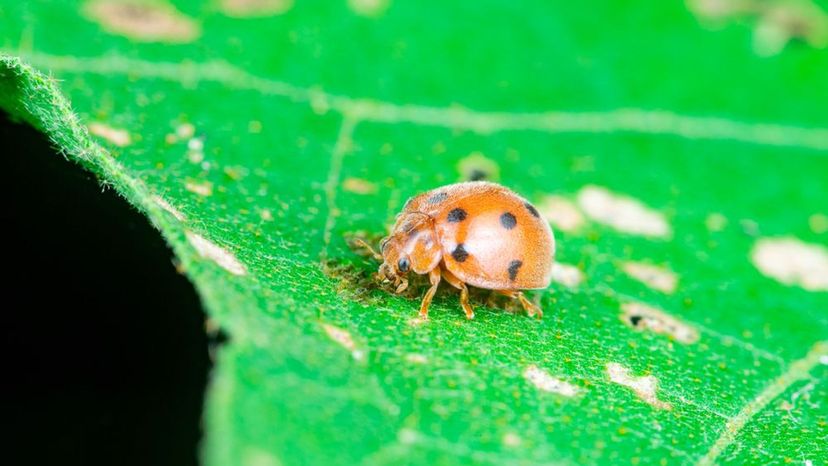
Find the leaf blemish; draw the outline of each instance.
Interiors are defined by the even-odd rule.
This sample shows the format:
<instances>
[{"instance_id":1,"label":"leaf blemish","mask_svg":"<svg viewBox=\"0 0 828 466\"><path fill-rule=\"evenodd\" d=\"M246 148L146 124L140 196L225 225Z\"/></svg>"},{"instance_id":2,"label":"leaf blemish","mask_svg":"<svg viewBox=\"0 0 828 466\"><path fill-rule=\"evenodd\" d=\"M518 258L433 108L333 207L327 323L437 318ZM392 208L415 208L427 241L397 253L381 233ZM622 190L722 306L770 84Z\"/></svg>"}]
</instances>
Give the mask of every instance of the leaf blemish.
<instances>
[{"instance_id":1,"label":"leaf blemish","mask_svg":"<svg viewBox=\"0 0 828 466\"><path fill-rule=\"evenodd\" d=\"M572 288L576 287L584 281L584 274L578 267L571 265L558 262L555 262L552 267L552 280L567 287Z\"/></svg>"},{"instance_id":2,"label":"leaf blemish","mask_svg":"<svg viewBox=\"0 0 828 466\"><path fill-rule=\"evenodd\" d=\"M828 249L820 245L806 243L791 237L783 237L781 238L767 238L757 241L751 253L751 259L755 267L764 275L786 285L797 285L809 291L828 291Z\"/></svg>"},{"instance_id":3,"label":"leaf blemish","mask_svg":"<svg viewBox=\"0 0 828 466\"><path fill-rule=\"evenodd\" d=\"M416 353L412 353L405 356L406 361L411 362L417 364L426 364L428 361L427 357L424 355Z\"/></svg>"},{"instance_id":4,"label":"leaf blemish","mask_svg":"<svg viewBox=\"0 0 828 466\"><path fill-rule=\"evenodd\" d=\"M621 308L622 312L620 318L625 324L637 330L649 330L659 334L666 335L682 343L690 344L698 341L699 337L698 331L689 325L669 315L665 312L652 306L638 302L621 303Z\"/></svg>"},{"instance_id":5,"label":"leaf blemish","mask_svg":"<svg viewBox=\"0 0 828 466\"><path fill-rule=\"evenodd\" d=\"M84 10L87 16L99 23L104 29L111 33L124 36L136 41L145 42L190 43L201 35L200 26L192 19L186 16L168 4L159 2L149 3L142 3L132 0L114 2L107 0L92 0L86 4Z\"/></svg>"},{"instance_id":6,"label":"leaf blemish","mask_svg":"<svg viewBox=\"0 0 828 466\"><path fill-rule=\"evenodd\" d=\"M346 191L358 194L367 195L376 193L378 188L376 184L364 179L360 178L349 177L343 181L342 187Z\"/></svg>"},{"instance_id":7,"label":"leaf blemish","mask_svg":"<svg viewBox=\"0 0 828 466\"><path fill-rule=\"evenodd\" d=\"M648 237L665 238L671 236L671 229L664 215L654 210L638 200L627 196L614 193L605 188L591 185L581 189L577 196L578 204L588 217L595 221L606 225L620 232Z\"/></svg>"},{"instance_id":8,"label":"leaf blemish","mask_svg":"<svg viewBox=\"0 0 828 466\"><path fill-rule=\"evenodd\" d=\"M201 257L211 260L232 274L241 276L247 274L247 269L235 256L225 249L217 245L203 237L193 232L187 231L186 236L191 245L193 246Z\"/></svg>"},{"instance_id":9,"label":"leaf blemish","mask_svg":"<svg viewBox=\"0 0 828 466\"><path fill-rule=\"evenodd\" d=\"M362 360L365 356L365 352L357 347L351 335L348 331L330 324L322 324L322 326L327 335L334 341L349 351L355 360Z\"/></svg>"},{"instance_id":10,"label":"leaf blemish","mask_svg":"<svg viewBox=\"0 0 828 466\"><path fill-rule=\"evenodd\" d=\"M676 290L678 282L678 276L672 271L666 268L642 262L627 262L622 265L622 269L626 274L653 289L664 293L671 294Z\"/></svg>"},{"instance_id":11,"label":"leaf blemish","mask_svg":"<svg viewBox=\"0 0 828 466\"><path fill-rule=\"evenodd\" d=\"M104 139L118 147L125 147L131 143L131 138L129 132L123 129L115 128L100 122L95 122L88 125L89 132L94 135Z\"/></svg>"},{"instance_id":12,"label":"leaf blemish","mask_svg":"<svg viewBox=\"0 0 828 466\"><path fill-rule=\"evenodd\" d=\"M585 222L584 217L572 201L562 196L550 195L541 200L538 206L538 209L543 217L554 227L566 232L574 232L581 228Z\"/></svg>"},{"instance_id":13,"label":"leaf blemish","mask_svg":"<svg viewBox=\"0 0 828 466\"><path fill-rule=\"evenodd\" d=\"M458 164L458 170L463 181L495 181L499 179L500 168L495 161L486 157L480 152L473 152L466 157L460 160Z\"/></svg>"},{"instance_id":14,"label":"leaf blemish","mask_svg":"<svg viewBox=\"0 0 828 466\"><path fill-rule=\"evenodd\" d=\"M572 397L577 395L579 391L578 387L572 384L557 378L553 376L544 370L532 364L524 370L523 377L538 389L547 392L554 393L568 397Z\"/></svg>"},{"instance_id":15,"label":"leaf blemish","mask_svg":"<svg viewBox=\"0 0 828 466\"><path fill-rule=\"evenodd\" d=\"M205 181L198 181L188 180L185 184L185 188L189 191L204 197L211 196L213 187L212 183Z\"/></svg>"},{"instance_id":16,"label":"leaf blemish","mask_svg":"<svg viewBox=\"0 0 828 466\"><path fill-rule=\"evenodd\" d=\"M672 409L672 405L667 402L659 400L656 395L658 387L658 380L652 375L637 377L631 375L629 369L617 363L608 363L606 369L611 381L631 389L643 400L656 408L668 410Z\"/></svg>"},{"instance_id":17,"label":"leaf blemish","mask_svg":"<svg viewBox=\"0 0 828 466\"><path fill-rule=\"evenodd\" d=\"M516 434L512 432L508 432L503 436L502 441L503 445L509 447L513 447L511 448L517 447L521 445L522 441L521 437Z\"/></svg>"}]
</instances>

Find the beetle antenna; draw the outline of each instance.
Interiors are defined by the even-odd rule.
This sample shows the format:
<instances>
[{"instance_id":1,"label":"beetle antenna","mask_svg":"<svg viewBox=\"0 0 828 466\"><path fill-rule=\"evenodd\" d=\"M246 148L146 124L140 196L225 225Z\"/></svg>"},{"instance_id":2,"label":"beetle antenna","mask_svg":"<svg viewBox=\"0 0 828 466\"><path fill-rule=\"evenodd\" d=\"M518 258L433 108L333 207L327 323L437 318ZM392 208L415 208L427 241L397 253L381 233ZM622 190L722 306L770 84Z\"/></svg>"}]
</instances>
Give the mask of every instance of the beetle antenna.
<instances>
[{"instance_id":1,"label":"beetle antenna","mask_svg":"<svg viewBox=\"0 0 828 466\"><path fill-rule=\"evenodd\" d=\"M354 241L357 245L369 251L375 260L382 261L384 260L383 256L375 251L369 244L360 238L355 238Z\"/></svg>"}]
</instances>

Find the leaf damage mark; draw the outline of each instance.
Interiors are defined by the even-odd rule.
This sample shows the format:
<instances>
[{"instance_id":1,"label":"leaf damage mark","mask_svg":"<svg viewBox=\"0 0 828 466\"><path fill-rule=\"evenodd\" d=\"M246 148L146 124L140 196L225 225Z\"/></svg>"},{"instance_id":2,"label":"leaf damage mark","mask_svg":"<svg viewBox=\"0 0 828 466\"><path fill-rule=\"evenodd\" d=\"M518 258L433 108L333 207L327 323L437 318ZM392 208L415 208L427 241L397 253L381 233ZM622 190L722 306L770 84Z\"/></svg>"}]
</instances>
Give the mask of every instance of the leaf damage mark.
<instances>
[{"instance_id":1,"label":"leaf damage mark","mask_svg":"<svg viewBox=\"0 0 828 466\"><path fill-rule=\"evenodd\" d=\"M658 389L658 380L652 375L636 377L630 374L630 370L619 363L607 363L606 369L611 381L618 384L631 389L638 396L644 401L656 408L668 410L672 409L672 404L658 399L656 393Z\"/></svg>"},{"instance_id":2,"label":"leaf damage mark","mask_svg":"<svg viewBox=\"0 0 828 466\"><path fill-rule=\"evenodd\" d=\"M322 324L322 326L327 335L334 341L349 351L355 360L363 360L365 356L365 352L357 347L351 335L348 331L330 324Z\"/></svg>"},{"instance_id":3,"label":"leaf damage mark","mask_svg":"<svg viewBox=\"0 0 828 466\"><path fill-rule=\"evenodd\" d=\"M751 253L751 260L756 268L764 275L786 285L796 285L810 291L828 291L828 249L820 245L806 243L792 237L779 237L777 238L763 238L756 242Z\"/></svg>"},{"instance_id":4,"label":"leaf damage mark","mask_svg":"<svg viewBox=\"0 0 828 466\"><path fill-rule=\"evenodd\" d=\"M621 303L621 320L627 325L637 330L649 330L659 334L666 335L673 339L682 343L689 344L697 342L699 338L699 334L696 329L661 310L649 305L638 302Z\"/></svg>"},{"instance_id":5,"label":"leaf damage mark","mask_svg":"<svg viewBox=\"0 0 828 466\"><path fill-rule=\"evenodd\" d=\"M428 358L424 355L417 353L410 353L412 354L407 354L405 357L406 361L417 364L425 364L428 362Z\"/></svg>"},{"instance_id":6,"label":"leaf damage mark","mask_svg":"<svg viewBox=\"0 0 828 466\"><path fill-rule=\"evenodd\" d=\"M584 280L584 274L578 267L571 265L558 262L555 262L552 267L552 280L569 288L574 288L581 284Z\"/></svg>"},{"instance_id":7,"label":"leaf damage mark","mask_svg":"<svg viewBox=\"0 0 828 466\"><path fill-rule=\"evenodd\" d=\"M568 397L575 397L580 391L578 387L572 384L557 378L535 365L530 365L523 371L523 377L529 382L537 388L543 391L557 394Z\"/></svg>"},{"instance_id":8,"label":"leaf damage mark","mask_svg":"<svg viewBox=\"0 0 828 466\"><path fill-rule=\"evenodd\" d=\"M201 196L207 197L212 195L213 187L212 183L208 181L200 181L188 180L185 184L185 188L189 191L193 193L197 194Z\"/></svg>"},{"instance_id":9,"label":"leaf damage mark","mask_svg":"<svg viewBox=\"0 0 828 466\"><path fill-rule=\"evenodd\" d=\"M221 11L227 16L236 18L259 17L275 16L287 13L294 5L294 0L221 0L220 5Z\"/></svg>"},{"instance_id":10,"label":"leaf damage mark","mask_svg":"<svg viewBox=\"0 0 828 466\"><path fill-rule=\"evenodd\" d=\"M810 0L789 1L785 0L687 0L688 7L701 20L715 27L734 21L750 20L754 22L753 39L753 48L756 55L769 56L780 54L791 40L799 40L814 48L820 49L828 46L828 14L816 3Z\"/></svg>"},{"instance_id":11,"label":"leaf damage mark","mask_svg":"<svg viewBox=\"0 0 828 466\"><path fill-rule=\"evenodd\" d=\"M678 277L675 272L666 268L647 263L639 262L627 262L622 265L622 269L626 274L653 289L668 294L672 294L676 290L678 282Z\"/></svg>"},{"instance_id":12,"label":"leaf damage mark","mask_svg":"<svg viewBox=\"0 0 828 466\"><path fill-rule=\"evenodd\" d=\"M92 122L88 127L89 132L94 135L104 139L118 147L125 147L131 143L131 137L128 131L110 126L104 123L98 122Z\"/></svg>"},{"instance_id":13,"label":"leaf damage mark","mask_svg":"<svg viewBox=\"0 0 828 466\"><path fill-rule=\"evenodd\" d=\"M565 197L555 195L546 196L538 205L538 209L543 217L554 227L566 232L574 232L580 229L584 225L585 221L583 216L574 203Z\"/></svg>"},{"instance_id":14,"label":"leaf damage mark","mask_svg":"<svg viewBox=\"0 0 828 466\"><path fill-rule=\"evenodd\" d=\"M186 236L191 245L193 246L201 257L211 260L229 272L235 275L242 276L247 274L247 269L235 256L225 249L197 234L187 230Z\"/></svg>"},{"instance_id":15,"label":"leaf damage mark","mask_svg":"<svg viewBox=\"0 0 828 466\"><path fill-rule=\"evenodd\" d=\"M170 4L160 1L147 3L134 0L121 0L117 1L101 0L90 0L84 7L85 14L91 19L100 24L103 29L111 33L127 37L135 41L144 42L187 43L194 41L201 35L201 29L198 23L177 10Z\"/></svg>"},{"instance_id":16,"label":"leaf damage mark","mask_svg":"<svg viewBox=\"0 0 828 466\"><path fill-rule=\"evenodd\" d=\"M671 229L663 214L647 206L640 201L631 197L614 193L603 187L588 185L581 189L577 196L578 204L588 217L595 221L606 225L620 232L648 237L661 238L668 238L671 234Z\"/></svg>"},{"instance_id":17,"label":"leaf damage mark","mask_svg":"<svg viewBox=\"0 0 828 466\"><path fill-rule=\"evenodd\" d=\"M366 195L377 193L378 188L376 184L370 181L360 178L350 177L343 180L342 188L346 191L357 194Z\"/></svg>"},{"instance_id":18,"label":"leaf damage mark","mask_svg":"<svg viewBox=\"0 0 828 466\"><path fill-rule=\"evenodd\" d=\"M514 432L508 432L502 436L502 444L507 447L514 448L519 447L522 443L522 438Z\"/></svg>"},{"instance_id":19,"label":"leaf damage mark","mask_svg":"<svg viewBox=\"0 0 828 466\"><path fill-rule=\"evenodd\" d=\"M466 157L462 159L458 162L457 168L463 181L497 181L500 177L500 168L496 161L486 157L483 153L476 151L471 153Z\"/></svg>"}]
</instances>

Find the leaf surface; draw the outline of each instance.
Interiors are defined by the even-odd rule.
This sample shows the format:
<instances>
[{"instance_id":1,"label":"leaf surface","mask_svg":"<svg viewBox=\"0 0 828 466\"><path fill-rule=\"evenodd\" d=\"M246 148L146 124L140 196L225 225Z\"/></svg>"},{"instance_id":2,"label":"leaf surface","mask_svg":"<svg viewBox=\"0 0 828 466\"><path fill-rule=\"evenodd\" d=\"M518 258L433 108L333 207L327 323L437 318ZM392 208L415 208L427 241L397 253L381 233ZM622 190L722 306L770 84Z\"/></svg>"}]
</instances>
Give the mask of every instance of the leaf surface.
<instances>
[{"instance_id":1,"label":"leaf surface","mask_svg":"<svg viewBox=\"0 0 828 466\"><path fill-rule=\"evenodd\" d=\"M206 406L203 461L212 465L536 463L824 463L828 455L826 389L828 374L828 209L827 53L819 39L825 6L810 3L806 32L785 30L768 11L713 18L694 2L653 2L637 5L608 2L271 1L26 2L0 1L0 107L44 131L61 151L93 171L148 215L169 242L212 318L231 338L220 351ZM395 296L369 282L375 265L347 246L347 236L380 237L409 196L481 173L523 194L554 224L561 267L551 288L532 295L547 313L541 321L488 305L484 294L475 294L476 320L465 321L454 291L439 292L426 324L415 319L419 295ZM769 2L795 15L802 2Z\"/></svg>"}]
</instances>

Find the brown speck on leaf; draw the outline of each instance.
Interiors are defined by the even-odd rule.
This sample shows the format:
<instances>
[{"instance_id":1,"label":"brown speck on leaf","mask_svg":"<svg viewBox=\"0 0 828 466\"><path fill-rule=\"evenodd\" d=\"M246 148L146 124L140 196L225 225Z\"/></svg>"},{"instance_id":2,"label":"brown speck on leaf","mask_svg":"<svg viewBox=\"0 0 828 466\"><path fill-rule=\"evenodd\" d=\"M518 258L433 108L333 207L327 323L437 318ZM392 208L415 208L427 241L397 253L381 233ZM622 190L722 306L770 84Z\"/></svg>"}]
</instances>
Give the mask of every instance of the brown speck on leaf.
<instances>
[{"instance_id":1,"label":"brown speck on leaf","mask_svg":"<svg viewBox=\"0 0 828 466\"><path fill-rule=\"evenodd\" d=\"M637 330L647 330L673 338L677 341L688 344L697 342L699 338L699 334L696 329L674 317L669 315L664 311L643 303L637 302L628 302L621 305L622 312L620 316L621 320L627 325Z\"/></svg>"}]
</instances>

